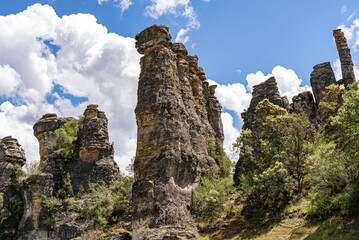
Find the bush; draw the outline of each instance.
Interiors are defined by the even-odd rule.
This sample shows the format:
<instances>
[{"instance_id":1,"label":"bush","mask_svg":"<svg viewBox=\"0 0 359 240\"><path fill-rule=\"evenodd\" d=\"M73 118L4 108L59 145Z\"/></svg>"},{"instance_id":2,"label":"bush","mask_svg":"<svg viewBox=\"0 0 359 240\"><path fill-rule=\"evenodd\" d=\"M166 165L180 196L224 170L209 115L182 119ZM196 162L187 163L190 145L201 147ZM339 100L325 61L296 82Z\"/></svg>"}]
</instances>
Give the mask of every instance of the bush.
<instances>
[{"instance_id":1,"label":"bush","mask_svg":"<svg viewBox=\"0 0 359 240\"><path fill-rule=\"evenodd\" d=\"M277 214L281 212L284 208L290 199L292 194L294 182L293 178L289 176L288 172L284 166L284 164L280 162L276 162L274 166L266 170L262 173L254 176L253 180L253 184L248 193L245 200L245 205L241 213L248 218L256 217L260 218L265 217L268 215L272 216Z\"/></svg>"},{"instance_id":2,"label":"bush","mask_svg":"<svg viewBox=\"0 0 359 240\"><path fill-rule=\"evenodd\" d=\"M3 193L0 192L0 227L3 222L4 222L9 218L11 214L6 207L4 203Z\"/></svg>"},{"instance_id":3,"label":"bush","mask_svg":"<svg viewBox=\"0 0 359 240\"><path fill-rule=\"evenodd\" d=\"M67 121L61 128L55 130L55 134L57 137L57 142L50 146L51 150L55 151L59 154L65 159L70 159L70 160L76 157L75 154L75 144L74 144L77 139L77 135L81 121L77 120Z\"/></svg>"},{"instance_id":4,"label":"bush","mask_svg":"<svg viewBox=\"0 0 359 240\"><path fill-rule=\"evenodd\" d=\"M233 187L232 188L233 182L228 178L220 178L214 180L205 177L201 179L201 184L198 192L192 192L192 197L191 206L193 213L203 221L211 221L220 217L223 213L225 209L224 205L228 200Z\"/></svg>"},{"instance_id":5,"label":"bush","mask_svg":"<svg viewBox=\"0 0 359 240\"><path fill-rule=\"evenodd\" d=\"M109 227L114 221L119 220L124 213L130 206L132 194L132 186L134 179L131 177L126 176L115 182L115 183L112 187L108 187L104 182L89 184L89 193L84 194L80 197L86 201L81 205L73 205L72 207L75 211L79 212L80 216L84 218L92 218L98 223L105 229Z\"/></svg>"},{"instance_id":6,"label":"bush","mask_svg":"<svg viewBox=\"0 0 359 240\"><path fill-rule=\"evenodd\" d=\"M207 140L207 149L209 156L211 156L216 162L219 168L219 172L218 173L220 177L227 177L229 176L231 172L232 162L228 157L224 151L223 146L219 139L217 137L214 142L210 139Z\"/></svg>"}]
</instances>

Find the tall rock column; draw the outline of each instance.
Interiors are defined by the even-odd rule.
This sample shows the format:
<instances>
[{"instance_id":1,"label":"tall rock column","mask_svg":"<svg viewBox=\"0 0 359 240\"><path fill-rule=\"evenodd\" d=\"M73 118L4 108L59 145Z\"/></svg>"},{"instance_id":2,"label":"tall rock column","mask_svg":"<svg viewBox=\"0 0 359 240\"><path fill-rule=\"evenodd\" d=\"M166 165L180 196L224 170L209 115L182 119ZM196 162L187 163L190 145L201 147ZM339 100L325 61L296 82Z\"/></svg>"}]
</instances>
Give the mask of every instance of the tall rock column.
<instances>
[{"instance_id":1,"label":"tall rock column","mask_svg":"<svg viewBox=\"0 0 359 240\"><path fill-rule=\"evenodd\" d=\"M69 171L71 178L72 186L75 193L82 187L87 191L89 183L94 183L102 181L108 185L112 185L119 177L119 169L114 159L114 146L109 142L108 127L108 120L104 112L98 110L98 105L88 105L84 113L84 118L81 120L78 134L77 147L77 152L78 158L69 165Z\"/></svg>"},{"instance_id":2,"label":"tall rock column","mask_svg":"<svg viewBox=\"0 0 359 240\"><path fill-rule=\"evenodd\" d=\"M20 145L16 139L9 136L0 140L0 193L2 196L0 204L3 206L1 219L5 221L0 222L0 238L4 236L4 239L12 239L16 233L18 225L22 215L23 209L23 202L21 198L20 187L19 182L17 178L17 173L26 162L24 151L20 147Z\"/></svg>"},{"instance_id":3,"label":"tall rock column","mask_svg":"<svg viewBox=\"0 0 359 240\"><path fill-rule=\"evenodd\" d=\"M346 88L349 84L351 84L355 82L354 66L351 55L350 50L348 46L347 41L341 29L337 29L333 31L333 35L335 39L337 48L339 55L341 64L341 68L342 72L343 82Z\"/></svg>"},{"instance_id":4,"label":"tall rock column","mask_svg":"<svg viewBox=\"0 0 359 240\"><path fill-rule=\"evenodd\" d=\"M215 124L222 124L220 119L214 120L210 124L209 119L216 117L216 112L221 106L215 106L214 88L209 98L205 93L204 74L198 66L196 56L188 56L187 51L183 44L172 44L170 35L167 27L155 25L146 29L136 36L136 47L139 53L144 54L141 60L141 70L138 89L138 101L135 111L138 128L136 158L134 163L135 175L135 182L133 186L133 239L191 239L196 238L196 225L190 210L192 192L198 189L201 169L207 169L212 166L216 166L216 161L207 154L207 142L215 140L216 136L223 136L222 126L214 129ZM210 115L208 109L214 112ZM213 102L208 104L208 100Z\"/></svg>"}]
</instances>

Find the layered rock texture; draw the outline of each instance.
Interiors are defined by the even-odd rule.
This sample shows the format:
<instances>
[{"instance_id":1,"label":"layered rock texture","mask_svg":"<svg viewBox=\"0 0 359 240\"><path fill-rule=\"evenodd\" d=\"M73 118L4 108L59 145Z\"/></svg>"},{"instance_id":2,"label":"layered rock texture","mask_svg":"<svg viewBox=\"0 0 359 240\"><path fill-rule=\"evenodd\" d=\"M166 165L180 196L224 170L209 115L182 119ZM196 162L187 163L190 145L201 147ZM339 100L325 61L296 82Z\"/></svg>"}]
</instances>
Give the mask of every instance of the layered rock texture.
<instances>
[{"instance_id":1,"label":"layered rock texture","mask_svg":"<svg viewBox=\"0 0 359 240\"><path fill-rule=\"evenodd\" d=\"M324 62L326 63L319 64L314 66L313 69L314 69L310 77L310 81L315 99L316 103L320 103L322 100L326 91L326 87L336 83L334 72L329 62Z\"/></svg>"},{"instance_id":2,"label":"layered rock texture","mask_svg":"<svg viewBox=\"0 0 359 240\"><path fill-rule=\"evenodd\" d=\"M17 224L20 220L23 212L23 203L20 186L17 180L18 174L22 167L26 161L24 151L20 147L18 141L10 136L0 139L0 195L1 193L0 202L0 215L0 238L11 239L15 236L17 229Z\"/></svg>"},{"instance_id":3,"label":"layered rock texture","mask_svg":"<svg viewBox=\"0 0 359 240\"><path fill-rule=\"evenodd\" d=\"M72 239L84 235L90 231L98 229L98 224L91 218L84 218L78 210L88 200L79 198L65 199L88 192L89 185L96 183L104 184L110 188L120 176L119 170L114 160L114 148L109 141L107 125L108 121L104 113L98 110L98 105L90 105L86 108L83 119L65 118L59 117L55 114L45 114L34 126L34 134L39 141L40 161L40 166L37 171L28 177L19 178L18 173L22 173L21 168L25 163L25 156L16 139L9 137L3 138L0 143L0 192L3 197L3 206L0 211L6 209L5 213L11 213L6 219L10 224L0 222L1 231L5 231L5 235L0 235L0 239L32 240L37 239ZM69 133L74 135L74 141L69 143L65 146L61 145ZM8 224L14 228L4 229ZM64 136L60 135L59 130L63 131ZM5 219L2 215L0 220Z\"/></svg>"},{"instance_id":4,"label":"layered rock texture","mask_svg":"<svg viewBox=\"0 0 359 240\"><path fill-rule=\"evenodd\" d=\"M134 162L135 176L135 182L133 186L133 239L191 239L196 238L196 225L190 210L192 192L197 190L201 172L216 164L215 160L208 155L207 148L208 141L223 140L223 128L220 116L221 112L221 107L215 95L215 86L209 86L202 68L198 67L198 56L189 56L184 45L179 43L172 44L170 35L167 27L155 25L146 29L136 36L136 47L139 53L144 54L141 60L141 70L138 89L138 101L135 111L138 128L136 157Z\"/></svg>"},{"instance_id":5,"label":"layered rock texture","mask_svg":"<svg viewBox=\"0 0 359 240\"><path fill-rule=\"evenodd\" d=\"M306 91L301 93L300 93L292 98L292 102L288 108L289 112L292 113L299 113L303 112L308 118L311 124L312 124L317 127L319 117L318 114L318 109L314 101L313 95L310 91Z\"/></svg>"},{"instance_id":6,"label":"layered rock texture","mask_svg":"<svg viewBox=\"0 0 359 240\"><path fill-rule=\"evenodd\" d=\"M354 82L356 81L354 71L354 66L351 55L350 50L348 46L347 41L341 29L337 29L333 31L333 36L334 36L341 63L342 77L341 83L345 85L346 88L349 84L355 83Z\"/></svg>"},{"instance_id":7,"label":"layered rock texture","mask_svg":"<svg viewBox=\"0 0 359 240\"><path fill-rule=\"evenodd\" d=\"M276 77L270 77L269 79L264 82L253 87L252 98L248 109L244 111L241 115L244 123L243 128L244 129L249 129L254 130L252 127L254 119L255 110L258 103L264 100L265 99L267 99L272 103L281 107L286 108L289 104L289 102L286 96L282 97L280 95L275 78Z\"/></svg>"}]
</instances>

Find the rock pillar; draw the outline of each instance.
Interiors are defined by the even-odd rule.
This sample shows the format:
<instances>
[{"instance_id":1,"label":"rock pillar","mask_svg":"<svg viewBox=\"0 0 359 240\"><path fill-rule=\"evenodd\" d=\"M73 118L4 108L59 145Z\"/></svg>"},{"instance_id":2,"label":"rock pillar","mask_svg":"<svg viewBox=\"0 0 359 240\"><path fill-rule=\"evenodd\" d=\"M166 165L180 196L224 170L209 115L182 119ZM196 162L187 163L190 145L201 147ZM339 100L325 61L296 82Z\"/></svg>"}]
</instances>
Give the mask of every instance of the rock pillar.
<instances>
[{"instance_id":1,"label":"rock pillar","mask_svg":"<svg viewBox=\"0 0 359 240\"><path fill-rule=\"evenodd\" d=\"M350 50L348 46L347 41L341 29L337 29L333 31L333 36L334 36L341 63L342 77L343 84L344 84L346 88L349 84L351 84L355 82L354 66L351 55Z\"/></svg>"},{"instance_id":2,"label":"rock pillar","mask_svg":"<svg viewBox=\"0 0 359 240\"><path fill-rule=\"evenodd\" d=\"M326 86L327 87L336 83L336 81L334 73L332 68L329 62L325 62L325 63L318 64L313 67L314 70L312 72L310 76L310 81L315 99L316 102L318 107L324 96L325 92L327 92Z\"/></svg>"},{"instance_id":3,"label":"rock pillar","mask_svg":"<svg viewBox=\"0 0 359 240\"><path fill-rule=\"evenodd\" d=\"M138 89L138 101L135 111L138 128L136 158L134 163L135 175L135 182L133 186L133 239L191 239L196 238L196 224L190 212L191 198L192 192L198 188L201 169L206 169L216 165L215 160L208 155L207 148L207 141L213 141L217 137L223 139L223 129L219 112L221 108L214 94L214 88L209 87L203 71L197 64L198 58L194 56L188 56L184 44L172 44L170 35L167 27L155 25L146 29L136 36L136 47L139 53L144 54L141 60L141 70Z\"/></svg>"}]
</instances>

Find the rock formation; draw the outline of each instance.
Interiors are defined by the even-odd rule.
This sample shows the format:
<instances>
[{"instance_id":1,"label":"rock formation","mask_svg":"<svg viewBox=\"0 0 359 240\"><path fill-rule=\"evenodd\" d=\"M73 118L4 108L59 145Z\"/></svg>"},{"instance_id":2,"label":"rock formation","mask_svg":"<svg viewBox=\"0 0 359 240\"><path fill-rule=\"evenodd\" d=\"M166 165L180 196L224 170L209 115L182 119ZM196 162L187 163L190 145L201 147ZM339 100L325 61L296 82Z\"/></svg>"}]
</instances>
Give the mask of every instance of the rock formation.
<instances>
[{"instance_id":1,"label":"rock formation","mask_svg":"<svg viewBox=\"0 0 359 240\"><path fill-rule=\"evenodd\" d=\"M55 145L57 141L57 137L54 132L56 130L63 126L66 122L73 120L75 120L74 118L70 117L69 118L57 117L57 115L53 113L49 113L44 115L43 115L41 119L35 124L33 128L35 137L38 139L39 145L40 161L46 161L48 156L51 154L51 145Z\"/></svg>"},{"instance_id":2,"label":"rock formation","mask_svg":"<svg viewBox=\"0 0 359 240\"><path fill-rule=\"evenodd\" d=\"M323 98L326 91L326 87L336 83L336 81L334 73L332 68L329 62L325 62L314 66L313 69L314 69L310 77L310 81L315 99L315 100L319 107L319 104Z\"/></svg>"},{"instance_id":3,"label":"rock formation","mask_svg":"<svg viewBox=\"0 0 359 240\"><path fill-rule=\"evenodd\" d=\"M196 238L196 225L190 211L191 199L192 192L198 188L201 171L215 165L215 160L208 155L207 148L208 141L223 140L223 129L220 116L221 107L214 94L215 87L208 85L203 69L198 67L198 56L188 56L185 46L179 43L172 44L170 35L167 27L155 25L146 29L136 36L136 47L139 53L144 54L141 60L141 70L138 89L138 101L135 111L138 128L136 157L134 162L135 176L135 182L133 186L133 239L191 239Z\"/></svg>"},{"instance_id":4,"label":"rock formation","mask_svg":"<svg viewBox=\"0 0 359 240\"><path fill-rule=\"evenodd\" d=\"M306 91L301 93L300 93L292 98L292 102L289 107L289 112L292 113L299 113L302 111L308 118L311 123L315 126L317 126L319 117L318 116L318 110L313 97L312 93L310 91Z\"/></svg>"},{"instance_id":5,"label":"rock formation","mask_svg":"<svg viewBox=\"0 0 359 240\"><path fill-rule=\"evenodd\" d=\"M25 209L19 227L19 231L16 238L18 240L42 239L53 238L69 239L81 236L88 231L96 229L96 225L93 219L81 219L78 213L70 210L66 201L58 203L57 211L53 212L44 206L46 199L53 196L63 199L65 197L70 197L77 194L80 190L86 192L90 183L103 182L110 187L119 176L119 170L114 160L114 153L113 146L109 142L107 124L108 120L103 112L99 111L97 105L89 105L85 111L83 119L77 121L73 118L65 118L57 117L56 114L45 114L34 126L34 134L38 139L40 147L40 169L22 182L22 187ZM72 121L74 130L78 126L77 139L68 146L73 153L71 156L64 156L56 146L62 141L55 130L69 126L65 125ZM83 200L73 200L72 205L79 205L83 204ZM49 227L49 222L53 223Z\"/></svg>"},{"instance_id":6,"label":"rock formation","mask_svg":"<svg viewBox=\"0 0 359 240\"><path fill-rule=\"evenodd\" d=\"M114 146L109 142L108 129L108 120L104 112L98 110L98 105L89 105L84 113L84 117L80 125L78 136L78 145L75 152L79 159L69 164L69 171L74 192L77 193L82 186L86 191L89 183L94 183L102 181L110 185L116 180L118 179L119 171L118 167L114 160Z\"/></svg>"},{"instance_id":7,"label":"rock formation","mask_svg":"<svg viewBox=\"0 0 359 240\"><path fill-rule=\"evenodd\" d=\"M337 29L333 31L333 35L335 39L336 44L340 59L341 64L342 76L342 80L339 82L342 83L346 87L350 84L354 83L355 81L354 66L349 48L345 37L343 31L342 33L341 29Z\"/></svg>"},{"instance_id":8,"label":"rock formation","mask_svg":"<svg viewBox=\"0 0 359 240\"><path fill-rule=\"evenodd\" d=\"M243 128L244 129L249 129L253 130L252 126L254 119L254 115L256 107L258 103L267 98L270 102L281 107L286 108L289 104L289 102L286 96L282 97L280 95L275 78L276 77L270 77L268 80L253 87L252 98L249 106L247 110L244 111L241 115L244 123Z\"/></svg>"},{"instance_id":9,"label":"rock formation","mask_svg":"<svg viewBox=\"0 0 359 240\"><path fill-rule=\"evenodd\" d=\"M16 233L17 229L17 224L21 218L23 211L23 202L21 196L21 192L20 185L18 181L17 176L22 167L26 161L25 157L24 152L20 147L18 141L10 136L0 139L0 193L2 197L0 197L0 210L1 214L0 219L0 238L3 237L6 239L12 239Z\"/></svg>"}]
</instances>

